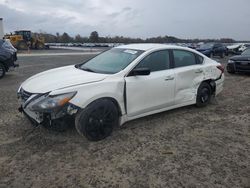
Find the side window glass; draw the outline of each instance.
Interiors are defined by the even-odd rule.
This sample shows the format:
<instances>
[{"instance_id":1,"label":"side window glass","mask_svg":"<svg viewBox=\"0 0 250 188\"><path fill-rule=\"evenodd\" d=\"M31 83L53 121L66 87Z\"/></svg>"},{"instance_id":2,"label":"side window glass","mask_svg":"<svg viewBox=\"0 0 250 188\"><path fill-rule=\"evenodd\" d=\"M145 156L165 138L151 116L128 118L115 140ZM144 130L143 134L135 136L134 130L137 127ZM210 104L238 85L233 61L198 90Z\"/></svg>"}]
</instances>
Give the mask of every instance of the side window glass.
<instances>
[{"instance_id":1,"label":"side window glass","mask_svg":"<svg viewBox=\"0 0 250 188\"><path fill-rule=\"evenodd\" d=\"M169 69L170 65L169 55L169 51L167 50L164 50L160 51L154 52L143 59L136 67L137 68L149 68L151 72L164 70Z\"/></svg>"},{"instance_id":2,"label":"side window glass","mask_svg":"<svg viewBox=\"0 0 250 188\"><path fill-rule=\"evenodd\" d=\"M196 64L196 60L195 55L191 52L190 52L183 50L173 50L175 65L175 67L182 67L187 66L194 65Z\"/></svg>"}]
</instances>

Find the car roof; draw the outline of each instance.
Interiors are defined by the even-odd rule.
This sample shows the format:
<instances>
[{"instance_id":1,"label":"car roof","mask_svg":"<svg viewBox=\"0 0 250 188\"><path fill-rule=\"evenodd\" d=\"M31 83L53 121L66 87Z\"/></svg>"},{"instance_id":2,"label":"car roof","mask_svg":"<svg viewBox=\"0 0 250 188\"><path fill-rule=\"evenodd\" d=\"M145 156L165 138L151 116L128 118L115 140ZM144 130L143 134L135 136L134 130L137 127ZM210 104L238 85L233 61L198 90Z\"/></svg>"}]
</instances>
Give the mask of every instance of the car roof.
<instances>
[{"instance_id":1,"label":"car roof","mask_svg":"<svg viewBox=\"0 0 250 188\"><path fill-rule=\"evenodd\" d=\"M169 48L172 49L170 48L185 49L189 49L189 48L177 46L178 45L169 45L165 44L149 43L143 43L139 44L136 44L122 45L114 48L128 49L141 50L146 51L156 49L156 50L158 49L167 48L165 49Z\"/></svg>"}]
</instances>

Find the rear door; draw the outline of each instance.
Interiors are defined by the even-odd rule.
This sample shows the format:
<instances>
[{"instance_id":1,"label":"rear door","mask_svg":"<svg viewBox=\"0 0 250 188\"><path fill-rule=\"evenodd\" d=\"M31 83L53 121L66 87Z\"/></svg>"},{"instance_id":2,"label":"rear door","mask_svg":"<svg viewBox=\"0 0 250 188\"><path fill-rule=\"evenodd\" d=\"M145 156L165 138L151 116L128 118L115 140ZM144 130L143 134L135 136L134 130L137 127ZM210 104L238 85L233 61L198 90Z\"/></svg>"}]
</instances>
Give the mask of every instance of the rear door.
<instances>
[{"instance_id":1,"label":"rear door","mask_svg":"<svg viewBox=\"0 0 250 188\"><path fill-rule=\"evenodd\" d=\"M134 116L149 112L155 110L161 109L168 106L172 106L174 103L174 94L175 82L173 69L170 68L170 54L168 50L162 50L160 51L154 52L149 55L142 60L135 68L149 68L151 71L150 75L138 76L128 76L125 78L126 82L127 112L128 116Z\"/></svg>"},{"instance_id":2,"label":"rear door","mask_svg":"<svg viewBox=\"0 0 250 188\"><path fill-rule=\"evenodd\" d=\"M197 55L192 52L185 50L173 50L174 69L175 76L176 80L175 91L175 103L176 105L185 103L196 99L196 97L197 89L203 79L204 75L204 70L202 65L203 61L203 57Z\"/></svg>"}]
</instances>

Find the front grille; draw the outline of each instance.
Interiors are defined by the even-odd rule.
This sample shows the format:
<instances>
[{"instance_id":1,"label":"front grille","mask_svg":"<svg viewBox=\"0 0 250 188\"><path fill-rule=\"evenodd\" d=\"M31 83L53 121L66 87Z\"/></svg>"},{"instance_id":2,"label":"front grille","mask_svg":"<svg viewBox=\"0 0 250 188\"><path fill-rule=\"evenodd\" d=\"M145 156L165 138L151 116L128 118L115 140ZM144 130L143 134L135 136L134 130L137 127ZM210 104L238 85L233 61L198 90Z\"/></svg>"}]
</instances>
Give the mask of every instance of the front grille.
<instances>
[{"instance_id":1,"label":"front grille","mask_svg":"<svg viewBox=\"0 0 250 188\"><path fill-rule=\"evenodd\" d=\"M236 64L240 64L238 65L243 64L250 64L250 61L246 60L244 61L236 61Z\"/></svg>"},{"instance_id":2,"label":"front grille","mask_svg":"<svg viewBox=\"0 0 250 188\"><path fill-rule=\"evenodd\" d=\"M250 71L250 61L237 61L235 64L236 71L237 70L242 71L246 71L244 70L249 71Z\"/></svg>"},{"instance_id":3,"label":"front grille","mask_svg":"<svg viewBox=\"0 0 250 188\"><path fill-rule=\"evenodd\" d=\"M24 102L28 100L28 98L33 94L31 93L30 93L22 89L20 91L20 96L21 98Z\"/></svg>"}]
</instances>

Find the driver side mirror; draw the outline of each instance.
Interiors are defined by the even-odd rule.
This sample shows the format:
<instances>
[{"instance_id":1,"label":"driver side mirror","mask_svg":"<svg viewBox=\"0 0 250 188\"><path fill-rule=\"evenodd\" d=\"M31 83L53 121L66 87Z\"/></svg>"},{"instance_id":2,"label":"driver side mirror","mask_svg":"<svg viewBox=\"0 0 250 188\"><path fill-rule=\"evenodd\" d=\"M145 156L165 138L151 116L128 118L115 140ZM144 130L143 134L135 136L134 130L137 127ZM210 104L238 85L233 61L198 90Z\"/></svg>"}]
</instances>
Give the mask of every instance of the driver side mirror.
<instances>
[{"instance_id":1,"label":"driver side mirror","mask_svg":"<svg viewBox=\"0 0 250 188\"><path fill-rule=\"evenodd\" d=\"M149 68L136 68L134 69L130 72L128 76L142 76L149 75L151 71L150 70Z\"/></svg>"}]
</instances>

